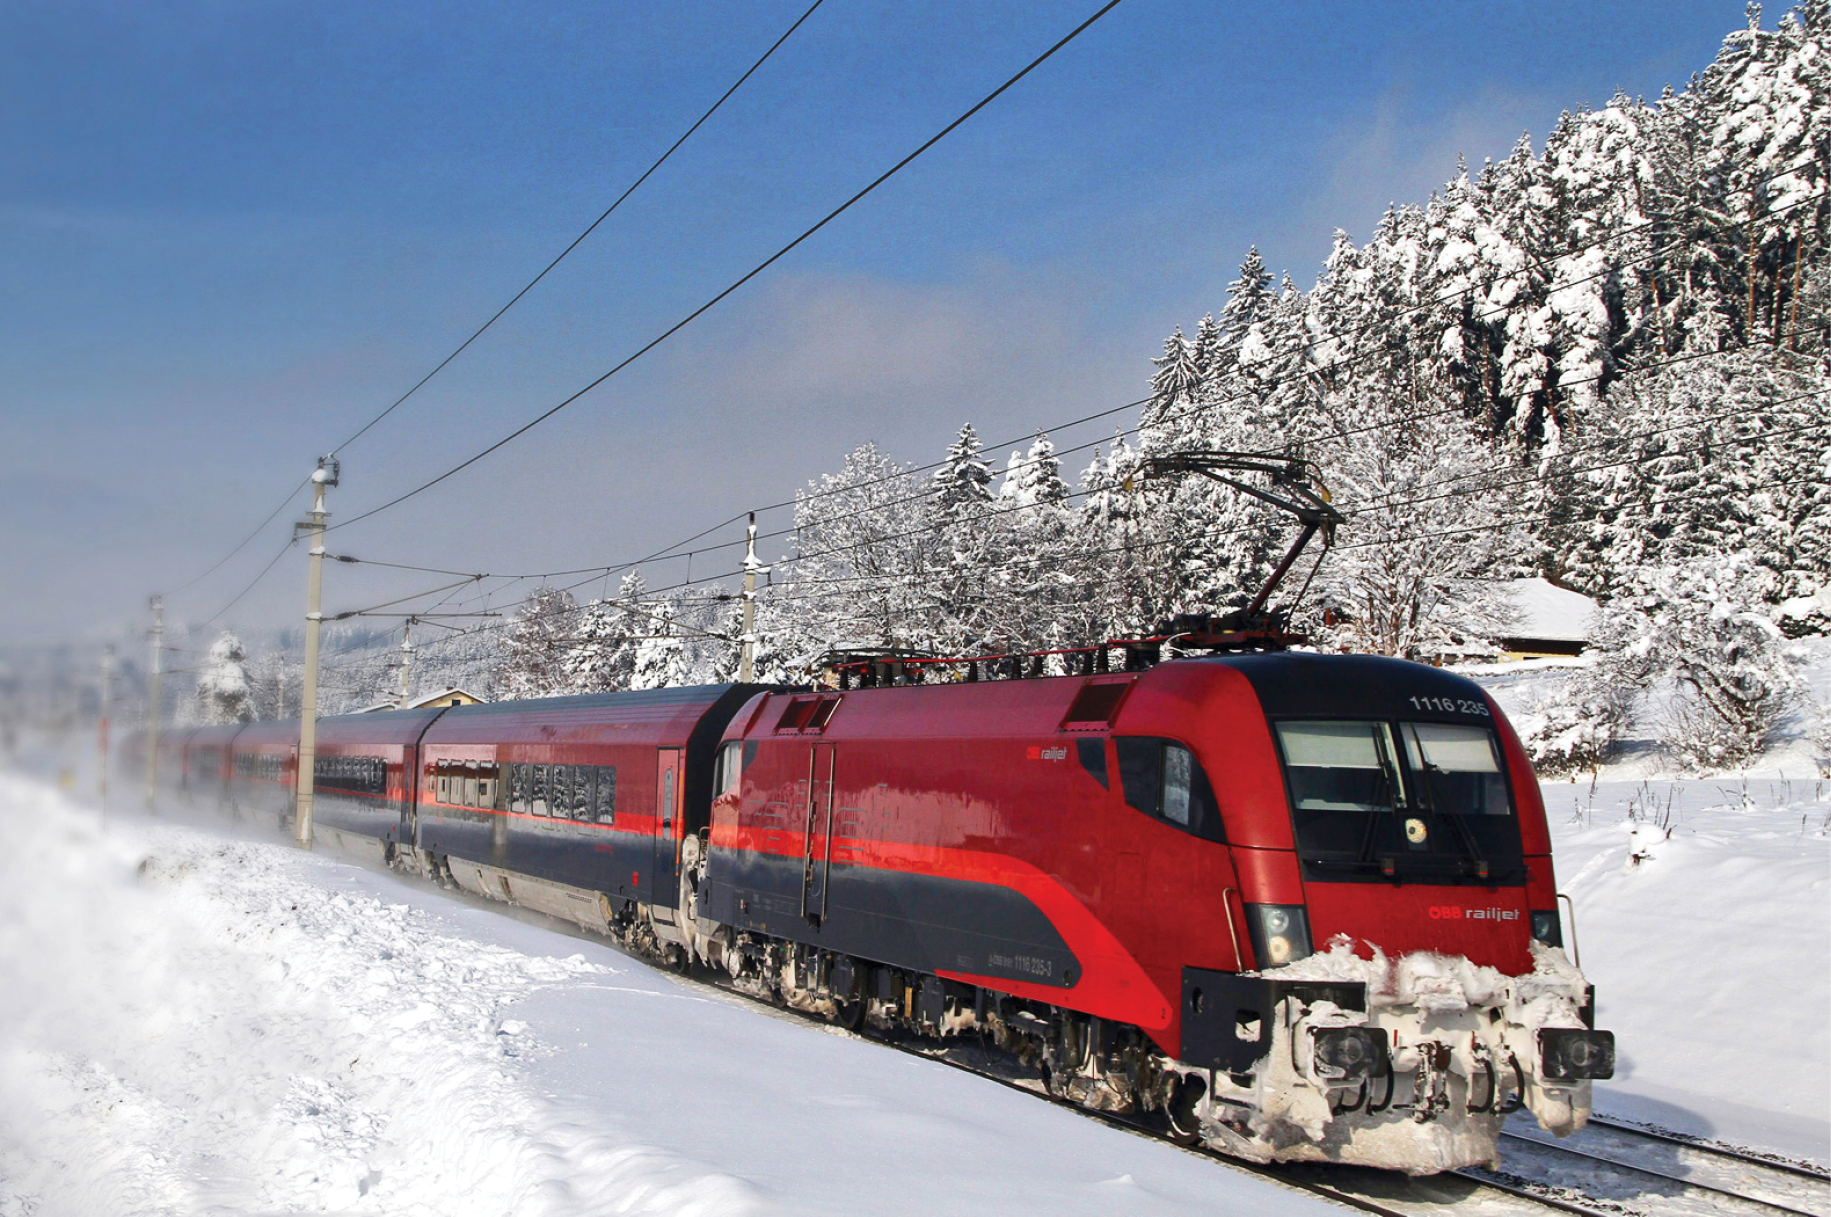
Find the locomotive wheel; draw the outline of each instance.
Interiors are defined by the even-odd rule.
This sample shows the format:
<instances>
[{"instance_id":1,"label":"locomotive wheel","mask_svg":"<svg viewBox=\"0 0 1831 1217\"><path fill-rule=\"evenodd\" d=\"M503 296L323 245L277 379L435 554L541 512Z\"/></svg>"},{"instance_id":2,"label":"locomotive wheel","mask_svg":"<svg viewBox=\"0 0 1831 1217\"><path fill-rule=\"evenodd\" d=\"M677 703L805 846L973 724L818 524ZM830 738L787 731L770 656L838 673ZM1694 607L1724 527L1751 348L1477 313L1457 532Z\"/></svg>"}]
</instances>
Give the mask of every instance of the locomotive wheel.
<instances>
[{"instance_id":1,"label":"locomotive wheel","mask_svg":"<svg viewBox=\"0 0 1831 1217\"><path fill-rule=\"evenodd\" d=\"M1200 1142L1200 1123L1197 1111L1206 1090L1206 1083L1198 1076L1182 1075L1174 1086L1164 1109L1169 1138L1178 1145L1193 1146Z\"/></svg>"},{"instance_id":2,"label":"locomotive wheel","mask_svg":"<svg viewBox=\"0 0 1831 1217\"><path fill-rule=\"evenodd\" d=\"M851 1032L857 1032L865 1023L866 1003L862 998L834 999L835 1011L834 1022L839 1026Z\"/></svg>"}]
</instances>

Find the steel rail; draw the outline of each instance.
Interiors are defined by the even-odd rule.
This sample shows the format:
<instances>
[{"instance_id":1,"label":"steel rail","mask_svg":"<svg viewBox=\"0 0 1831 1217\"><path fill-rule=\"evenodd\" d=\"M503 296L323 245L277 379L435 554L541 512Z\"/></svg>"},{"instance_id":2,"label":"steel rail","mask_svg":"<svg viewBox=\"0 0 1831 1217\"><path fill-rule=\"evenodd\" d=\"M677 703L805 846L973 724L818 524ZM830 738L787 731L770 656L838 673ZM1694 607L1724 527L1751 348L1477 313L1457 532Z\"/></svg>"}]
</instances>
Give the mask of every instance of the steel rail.
<instances>
[{"instance_id":1,"label":"steel rail","mask_svg":"<svg viewBox=\"0 0 1831 1217\"><path fill-rule=\"evenodd\" d=\"M1707 1154L1817 1181L1831 1183L1831 1170L1772 1156L1688 1134L1647 1126L1613 1117L1592 1114L1589 1124L1631 1135L1682 1146Z\"/></svg>"},{"instance_id":2,"label":"steel rail","mask_svg":"<svg viewBox=\"0 0 1831 1217\"><path fill-rule=\"evenodd\" d=\"M1607 1167L1626 1175L1641 1175L1664 1181L1692 1191L1726 1198L1758 1209L1787 1214L1791 1217L1821 1217L1820 1213L1732 1189L1640 1163L1624 1161L1618 1158L1565 1143L1554 1142L1503 1130L1501 1137L1530 1145L1549 1155L1579 1158ZM1538 1185L1563 1187L1568 1185L1549 1182ZM1578 1191L1588 1194L1586 1189L1578 1187ZM1611 1200L1605 1203L1623 1203Z\"/></svg>"}]
</instances>

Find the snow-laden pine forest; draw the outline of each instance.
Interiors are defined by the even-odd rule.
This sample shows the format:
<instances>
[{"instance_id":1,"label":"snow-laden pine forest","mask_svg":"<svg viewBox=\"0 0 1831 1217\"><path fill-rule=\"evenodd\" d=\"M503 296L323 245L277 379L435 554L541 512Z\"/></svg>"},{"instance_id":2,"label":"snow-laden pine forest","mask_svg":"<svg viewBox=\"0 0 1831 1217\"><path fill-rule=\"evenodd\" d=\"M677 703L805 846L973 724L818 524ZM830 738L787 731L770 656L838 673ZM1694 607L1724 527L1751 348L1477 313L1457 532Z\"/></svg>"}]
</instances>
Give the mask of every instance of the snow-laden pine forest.
<instances>
[{"instance_id":1,"label":"snow-laden pine forest","mask_svg":"<svg viewBox=\"0 0 1831 1217\"><path fill-rule=\"evenodd\" d=\"M1448 663L1493 658L1514 620L1504 581L1536 574L1603 603L1587 663L1520 716L1537 760L1551 772L1596 764L1644 713L1642 690L1666 689L1665 742L1682 762L1713 768L1748 759L1783 719L1812 715L1788 642L1831 628L1831 251L1831 0L1808 0L1764 30L1758 5L1709 66L1682 88L1565 113L1539 145L1527 134L1504 161L1458 170L1428 201L1391 207L1364 244L1339 231L1320 275L1308 289L1272 274L1253 249L1216 310L1166 338L1137 409L1108 413L1114 432L1061 450L1046 433L1012 453L988 452L969 422L934 463L907 462L867 441L799 492L786 554L773 560L758 601L759 676L804 681L833 649L896 648L949 656L1037 650L1147 634L1174 614L1237 609L1264 580L1296 531L1288 515L1199 476L1145 476L1155 458L1192 448L1299 456L1312 463L1348 520L1319 564L1307 553L1282 590L1295 627L1317 645ZM650 587L639 569L601 600L543 587L506 623L419 639L416 686L458 685L498 699L733 679L742 614L731 580ZM387 648L363 637L330 662L329 707L358 708L392 692ZM283 705L286 673L255 680Z\"/></svg>"}]
</instances>

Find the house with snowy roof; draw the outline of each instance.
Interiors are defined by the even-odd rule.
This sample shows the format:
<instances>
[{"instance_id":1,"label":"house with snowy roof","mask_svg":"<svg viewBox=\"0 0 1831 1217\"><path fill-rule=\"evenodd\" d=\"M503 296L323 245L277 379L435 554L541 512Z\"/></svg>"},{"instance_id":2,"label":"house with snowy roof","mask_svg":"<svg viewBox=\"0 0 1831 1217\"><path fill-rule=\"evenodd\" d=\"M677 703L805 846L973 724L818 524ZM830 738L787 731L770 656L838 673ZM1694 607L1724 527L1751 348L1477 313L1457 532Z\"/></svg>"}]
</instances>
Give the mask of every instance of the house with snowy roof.
<instances>
[{"instance_id":1,"label":"house with snowy roof","mask_svg":"<svg viewBox=\"0 0 1831 1217\"><path fill-rule=\"evenodd\" d=\"M481 704L485 700L457 687L448 687L440 691L403 702L392 699L361 708L355 713L365 713L396 710Z\"/></svg>"},{"instance_id":2,"label":"house with snowy roof","mask_svg":"<svg viewBox=\"0 0 1831 1217\"><path fill-rule=\"evenodd\" d=\"M1541 577L1507 581L1502 590L1513 609L1510 633L1496 639L1503 651L1503 661L1537 658L1574 657L1583 651L1596 627L1598 603L1584 594L1556 586Z\"/></svg>"}]
</instances>

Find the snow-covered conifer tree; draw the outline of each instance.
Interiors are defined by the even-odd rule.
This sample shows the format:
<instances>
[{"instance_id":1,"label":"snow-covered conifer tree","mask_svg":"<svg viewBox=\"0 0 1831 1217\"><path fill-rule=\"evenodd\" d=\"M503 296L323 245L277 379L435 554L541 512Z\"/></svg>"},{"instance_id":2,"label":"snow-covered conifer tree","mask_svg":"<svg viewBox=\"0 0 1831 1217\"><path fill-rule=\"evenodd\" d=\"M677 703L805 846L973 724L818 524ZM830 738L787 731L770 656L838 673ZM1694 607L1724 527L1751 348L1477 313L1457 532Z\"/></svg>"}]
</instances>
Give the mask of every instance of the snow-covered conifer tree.
<instances>
[{"instance_id":1,"label":"snow-covered conifer tree","mask_svg":"<svg viewBox=\"0 0 1831 1217\"><path fill-rule=\"evenodd\" d=\"M196 691L199 713L203 722L212 724L245 723L255 720L255 707L245 647L233 633L225 632L212 645L198 679Z\"/></svg>"},{"instance_id":2,"label":"snow-covered conifer tree","mask_svg":"<svg viewBox=\"0 0 1831 1217\"><path fill-rule=\"evenodd\" d=\"M1177 413L1195 400L1201 390L1202 376L1195 360L1195 348L1184 336L1179 326L1165 342L1163 355L1155 361L1157 370L1151 380L1151 399L1145 410L1146 425L1158 423Z\"/></svg>"},{"instance_id":3,"label":"snow-covered conifer tree","mask_svg":"<svg viewBox=\"0 0 1831 1217\"><path fill-rule=\"evenodd\" d=\"M1776 599L1810 594L1831 582L1831 488L1825 480L1824 436L1831 423L1831 383L1817 363L1770 351L1732 351L1626 378L1597 414L1583 448L1549 467L1557 513L1547 532L1554 567L1573 585L1597 595L1609 596L1638 567L1668 565L1710 555L1747 554L1778 576L1772 587Z\"/></svg>"},{"instance_id":4,"label":"snow-covered conifer tree","mask_svg":"<svg viewBox=\"0 0 1831 1217\"><path fill-rule=\"evenodd\" d=\"M976 432L970 422L962 427L956 438L948 448L943 463L932 475L941 514L951 520L980 509L992 500L990 485L992 474Z\"/></svg>"},{"instance_id":5,"label":"snow-covered conifer tree","mask_svg":"<svg viewBox=\"0 0 1831 1217\"><path fill-rule=\"evenodd\" d=\"M1251 247L1240 268L1239 277L1228 285L1228 298L1219 318L1220 351L1211 361L1208 371L1211 376L1222 376L1242 362L1242 349L1247 343L1255 326L1263 320L1273 299L1270 289L1273 279L1267 271L1256 246Z\"/></svg>"},{"instance_id":6,"label":"snow-covered conifer tree","mask_svg":"<svg viewBox=\"0 0 1831 1217\"><path fill-rule=\"evenodd\" d=\"M1059 504L1069 497L1069 490L1060 473L1060 464L1053 444L1046 434L1039 434L1027 453L1012 452L999 493L999 501L1004 505L1023 508L1041 504Z\"/></svg>"},{"instance_id":7,"label":"snow-covered conifer tree","mask_svg":"<svg viewBox=\"0 0 1831 1217\"><path fill-rule=\"evenodd\" d=\"M647 614L638 627L634 621L631 627L643 629L643 633L635 637L628 689L654 689L686 684L689 659L683 636L676 628L677 605L669 599L660 599L642 607Z\"/></svg>"}]
</instances>

